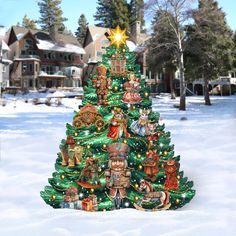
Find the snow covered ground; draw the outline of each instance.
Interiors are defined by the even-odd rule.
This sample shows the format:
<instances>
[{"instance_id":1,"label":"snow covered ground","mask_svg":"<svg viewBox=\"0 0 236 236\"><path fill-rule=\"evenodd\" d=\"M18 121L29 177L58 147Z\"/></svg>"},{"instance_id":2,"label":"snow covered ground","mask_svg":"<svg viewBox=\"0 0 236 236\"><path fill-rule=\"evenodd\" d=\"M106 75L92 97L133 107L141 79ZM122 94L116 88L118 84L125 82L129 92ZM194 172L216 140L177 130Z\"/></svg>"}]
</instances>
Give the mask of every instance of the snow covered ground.
<instances>
[{"instance_id":1,"label":"snow covered ground","mask_svg":"<svg viewBox=\"0 0 236 236\"><path fill-rule=\"evenodd\" d=\"M212 97L213 106L209 107L203 106L202 97L188 97L188 110L184 112L177 111L172 105L177 101L172 101L166 96L153 99L155 110L160 112L167 131L171 131L176 153L181 155L181 168L190 179L194 181L197 192L195 198L187 205L178 211L148 212L141 212L132 209L128 209L106 212L93 213L62 209L56 210L45 204L38 193L48 184L47 180L52 174L60 140L65 137L65 123L72 121L73 111L81 101L74 99L62 99L63 107L41 105L34 105L24 102L24 97L16 101L9 97L6 107L0 107L0 189L0 236L70 236L74 235L85 236L133 236L150 235L173 236L184 235L231 236L236 235L236 112L236 96L226 97ZM187 117L186 121L180 121L181 117Z\"/></svg>"}]
</instances>

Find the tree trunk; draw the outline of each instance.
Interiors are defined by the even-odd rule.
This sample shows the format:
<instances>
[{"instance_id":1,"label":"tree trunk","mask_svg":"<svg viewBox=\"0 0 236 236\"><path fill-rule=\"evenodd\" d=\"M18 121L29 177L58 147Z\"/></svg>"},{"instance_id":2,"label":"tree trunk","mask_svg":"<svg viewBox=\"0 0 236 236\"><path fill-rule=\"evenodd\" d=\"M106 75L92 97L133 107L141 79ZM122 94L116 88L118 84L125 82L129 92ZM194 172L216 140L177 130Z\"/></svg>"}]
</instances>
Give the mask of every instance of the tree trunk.
<instances>
[{"instance_id":1,"label":"tree trunk","mask_svg":"<svg viewBox=\"0 0 236 236\"><path fill-rule=\"evenodd\" d=\"M179 110L186 110L186 103L185 99L186 91L185 85L184 68L184 62L182 48L181 50L179 62L180 79L180 103Z\"/></svg>"},{"instance_id":2,"label":"tree trunk","mask_svg":"<svg viewBox=\"0 0 236 236\"><path fill-rule=\"evenodd\" d=\"M170 77L170 85L171 95L171 99L176 99L175 90L174 91L173 80L173 73L171 70Z\"/></svg>"},{"instance_id":3,"label":"tree trunk","mask_svg":"<svg viewBox=\"0 0 236 236\"><path fill-rule=\"evenodd\" d=\"M205 77L204 75L204 90L205 92L204 97L205 101L205 105L212 105L210 100L209 91L209 82L206 75Z\"/></svg>"}]
</instances>

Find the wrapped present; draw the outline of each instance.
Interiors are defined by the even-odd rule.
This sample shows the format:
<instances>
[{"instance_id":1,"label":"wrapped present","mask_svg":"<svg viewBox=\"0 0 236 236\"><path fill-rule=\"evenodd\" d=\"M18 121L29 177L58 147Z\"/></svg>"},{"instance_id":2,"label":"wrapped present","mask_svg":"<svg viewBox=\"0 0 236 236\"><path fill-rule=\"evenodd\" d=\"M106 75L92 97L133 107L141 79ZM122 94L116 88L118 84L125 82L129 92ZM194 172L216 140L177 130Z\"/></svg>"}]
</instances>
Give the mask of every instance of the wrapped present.
<instances>
[{"instance_id":1,"label":"wrapped present","mask_svg":"<svg viewBox=\"0 0 236 236\"><path fill-rule=\"evenodd\" d=\"M62 209L63 208L70 208L70 206L69 202L65 201L62 201L60 205Z\"/></svg>"},{"instance_id":2,"label":"wrapped present","mask_svg":"<svg viewBox=\"0 0 236 236\"><path fill-rule=\"evenodd\" d=\"M89 195L89 199L93 200L92 201L93 209L95 211L99 210L98 209L97 196L95 195Z\"/></svg>"},{"instance_id":3,"label":"wrapped present","mask_svg":"<svg viewBox=\"0 0 236 236\"><path fill-rule=\"evenodd\" d=\"M92 211L93 209L93 204L91 199L90 198L86 198L82 200L82 210L88 211Z\"/></svg>"},{"instance_id":4,"label":"wrapped present","mask_svg":"<svg viewBox=\"0 0 236 236\"><path fill-rule=\"evenodd\" d=\"M70 210L71 209L79 209L77 210L82 209L82 201L78 200L79 201L69 202L68 202Z\"/></svg>"},{"instance_id":5,"label":"wrapped present","mask_svg":"<svg viewBox=\"0 0 236 236\"><path fill-rule=\"evenodd\" d=\"M82 201L79 200L75 202L75 209L81 210L82 208Z\"/></svg>"},{"instance_id":6,"label":"wrapped present","mask_svg":"<svg viewBox=\"0 0 236 236\"><path fill-rule=\"evenodd\" d=\"M94 195L89 195L89 197L88 198L92 200L93 205L97 205L97 196L93 194Z\"/></svg>"}]
</instances>

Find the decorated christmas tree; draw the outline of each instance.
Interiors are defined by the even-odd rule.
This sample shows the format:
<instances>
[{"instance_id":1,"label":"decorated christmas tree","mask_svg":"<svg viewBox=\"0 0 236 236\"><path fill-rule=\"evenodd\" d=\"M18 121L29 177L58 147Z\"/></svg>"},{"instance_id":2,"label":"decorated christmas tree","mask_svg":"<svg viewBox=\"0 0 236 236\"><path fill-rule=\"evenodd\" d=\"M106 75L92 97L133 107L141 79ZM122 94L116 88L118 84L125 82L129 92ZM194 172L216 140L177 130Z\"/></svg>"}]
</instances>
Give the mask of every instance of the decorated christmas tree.
<instances>
[{"instance_id":1,"label":"decorated christmas tree","mask_svg":"<svg viewBox=\"0 0 236 236\"><path fill-rule=\"evenodd\" d=\"M180 157L174 154L174 145L171 144L170 133L165 131L165 126L159 122L160 114L152 111L152 102L149 96L149 91L145 86L145 80L141 78L139 65L135 64L136 57L134 52L130 52L126 44L127 35L118 26L108 37L110 41L110 46L106 48L106 52L103 56L102 62L98 63L96 73L91 75L84 89L84 96L80 110L75 112L72 123L67 125L66 137L61 141L59 153L55 165L55 171L49 181L50 186L46 186L41 195L45 202L55 208L70 208L91 211L101 211L125 208L135 208L140 210L153 211L180 208L190 201L196 193L192 188L194 183L184 176L184 172L180 170Z\"/></svg>"}]
</instances>

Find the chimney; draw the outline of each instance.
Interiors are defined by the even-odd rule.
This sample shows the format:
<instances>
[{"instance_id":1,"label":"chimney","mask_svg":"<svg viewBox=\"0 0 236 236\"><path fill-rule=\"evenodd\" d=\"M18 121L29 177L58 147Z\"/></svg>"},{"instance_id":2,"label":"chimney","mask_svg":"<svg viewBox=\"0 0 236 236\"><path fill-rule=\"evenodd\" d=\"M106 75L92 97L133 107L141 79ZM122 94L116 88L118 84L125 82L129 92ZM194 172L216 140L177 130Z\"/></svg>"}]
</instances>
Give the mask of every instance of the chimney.
<instances>
[{"instance_id":1,"label":"chimney","mask_svg":"<svg viewBox=\"0 0 236 236\"><path fill-rule=\"evenodd\" d=\"M49 35L51 39L54 43L59 43L60 41L58 29L58 25L54 24L56 25L51 25L49 29Z\"/></svg>"},{"instance_id":2,"label":"chimney","mask_svg":"<svg viewBox=\"0 0 236 236\"><path fill-rule=\"evenodd\" d=\"M140 44L140 40L141 28L141 22L139 21L134 21L134 22L131 26L131 33L133 36L135 43L136 44Z\"/></svg>"}]
</instances>

